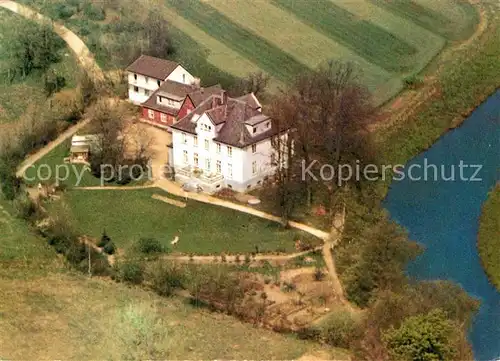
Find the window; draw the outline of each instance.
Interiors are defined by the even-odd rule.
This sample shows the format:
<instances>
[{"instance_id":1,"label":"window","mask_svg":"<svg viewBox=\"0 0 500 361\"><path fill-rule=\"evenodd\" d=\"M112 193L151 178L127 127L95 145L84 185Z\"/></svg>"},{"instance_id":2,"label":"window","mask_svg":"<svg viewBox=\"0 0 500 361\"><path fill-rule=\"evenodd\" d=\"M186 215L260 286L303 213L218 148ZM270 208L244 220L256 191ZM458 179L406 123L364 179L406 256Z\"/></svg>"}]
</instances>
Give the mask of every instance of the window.
<instances>
[{"instance_id":1,"label":"window","mask_svg":"<svg viewBox=\"0 0 500 361\"><path fill-rule=\"evenodd\" d=\"M257 127L253 127L253 133L254 135L257 131Z\"/></svg>"},{"instance_id":2,"label":"window","mask_svg":"<svg viewBox=\"0 0 500 361\"><path fill-rule=\"evenodd\" d=\"M254 161L252 163L252 173L254 176L257 172L257 163L258 162Z\"/></svg>"},{"instance_id":3,"label":"window","mask_svg":"<svg viewBox=\"0 0 500 361\"><path fill-rule=\"evenodd\" d=\"M171 99L168 99L167 97L167 104L170 106L176 106L177 102Z\"/></svg>"},{"instance_id":4,"label":"window","mask_svg":"<svg viewBox=\"0 0 500 361\"><path fill-rule=\"evenodd\" d=\"M187 138L186 133L182 133L182 143L187 144Z\"/></svg>"},{"instance_id":5,"label":"window","mask_svg":"<svg viewBox=\"0 0 500 361\"><path fill-rule=\"evenodd\" d=\"M193 158L195 168L196 167L200 166L199 165L199 158L198 153L194 153Z\"/></svg>"},{"instance_id":6,"label":"window","mask_svg":"<svg viewBox=\"0 0 500 361\"><path fill-rule=\"evenodd\" d=\"M198 138L195 134L194 139L194 146L197 147L198 145Z\"/></svg>"},{"instance_id":7,"label":"window","mask_svg":"<svg viewBox=\"0 0 500 361\"><path fill-rule=\"evenodd\" d=\"M157 80L157 84L159 88L161 85L161 81L159 80Z\"/></svg>"},{"instance_id":8,"label":"window","mask_svg":"<svg viewBox=\"0 0 500 361\"><path fill-rule=\"evenodd\" d=\"M221 145L220 143L216 143L216 150L217 154L220 154L221 152Z\"/></svg>"},{"instance_id":9,"label":"window","mask_svg":"<svg viewBox=\"0 0 500 361\"><path fill-rule=\"evenodd\" d=\"M184 150L183 153L183 162L186 164L188 164L188 154L187 150Z\"/></svg>"},{"instance_id":10,"label":"window","mask_svg":"<svg viewBox=\"0 0 500 361\"><path fill-rule=\"evenodd\" d=\"M266 128L270 128L271 124L272 123L268 122L266 124Z\"/></svg>"},{"instance_id":11,"label":"window","mask_svg":"<svg viewBox=\"0 0 500 361\"><path fill-rule=\"evenodd\" d=\"M204 143L205 145L205 150L207 150L208 152L209 148L209 140L205 139Z\"/></svg>"},{"instance_id":12,"label":"window","mask_svg":"<svg viewBox=\"0 0 500 361\"><path fill-rule=\"evenodd\" d=\"M232 166L232 164L228 164L227 167L227 177L228 179L232 179L233 175Z\"/></svg>"},{"instance_id":13,"label":"window","mask_svg":"<svg viewBox=\"0 0 500 361\"><path fill-rule=\"evenodd\" d=\"M146 75L145 77L145 83L147 84L149 80L149 79Z\"/></svg>"},{"instance_id":14,"label":"window","mask_svg":"<svg viewBox=\"0 0 500 361\"><path fill-rule=\"evenodd\" d=\"M154 119L154 111L150 109L148 109L148 118L152 120Z\"/></svg>"},{"instance_id":15,"label":"window","mask_svg":"<svg viewBox=\"0 0 500 361\"><path fill-rule=\"evenodd\" d=\"M209 158L205 159L205 170L208 172L210 172L211 166L211 162Z\"/></svg>"},{"instance_id":16,"label":"window","mask_svg":"<svg viewBox=\"0 0 500 361\"><path fill-rule=\"evenodd\" d=\"M256 143L255 145L254 143L252 146L252 153L256 153L257 147Z\"/></svg>"},{"instance_id":17,"label":"window","mask_svg":"<svg viewBox=\"0 0 500 361\"><path fill-rule=\"evenodd\" d=\"M228 157L232 157L232 147L228 146L227 147L227 151Z\"/></svg>"},{"instance_id":18,"label":"window","mask_svg":"<svg viewBox=\"0 0 500 361\"><path fill-rule=\"evenodd\" d=\"M137 80L138 77L137 74L134 74L134 80Z\"/></svg>"},{"instance_id":19,"label":"window","mask_svg":"<svg viewBox=\"0 0 500 361\"><path fill-rule=\"evenodd\" d=\"M159 103L162 103L163 98L164 97L160 96L158 98Z\"/></svg>"},{"instance_id":20,"label":"window","mask_svg":"<svg viewBox=\"0 0 500 361\"><path fill-rule=\"evenodd\" d=\"M182 81L185 85L186 81L186 76L184 73L182 76Z\"/></svg>"},{"instance_id":21,"label":"window","mask_svg":"<svg viewBox=\"0 0 500 361\"><path fill-rule=\"evenodd\" d=\"M166 123L167 121L167 115L163 113L161 113L160 118L161 122L162 122Z\"/></svg>"},{"instance_id":22,"label":"window","mask_svg":"<svg viewBox=\"0 0 500 361\"><path fill-rule=\"evenodd\" d=\"M137 86L133 86L135 87L133 88L135 93L138 93L139 92L139 88Z\"/></svg>"},{"instance_id":23,"label":"window","mask_svg":"<svg viewBox=\"0 0 500 361\"><path fill-rule=\"evenodd\" d=\"M222 172L222 165L220 160L217 160L216 163L216 172L219 174L223 173Z\"/></svg>"},{"instance_id":24,"label":"window","mask_svg":"<svg viewBox=\"0 0 500 361\"><path fill-rule=\"evenodd\" d=\"M144 93L147 97L148 96L150 95L150 91L148 89L144 89Z\"/></svg>"}]
</instances>

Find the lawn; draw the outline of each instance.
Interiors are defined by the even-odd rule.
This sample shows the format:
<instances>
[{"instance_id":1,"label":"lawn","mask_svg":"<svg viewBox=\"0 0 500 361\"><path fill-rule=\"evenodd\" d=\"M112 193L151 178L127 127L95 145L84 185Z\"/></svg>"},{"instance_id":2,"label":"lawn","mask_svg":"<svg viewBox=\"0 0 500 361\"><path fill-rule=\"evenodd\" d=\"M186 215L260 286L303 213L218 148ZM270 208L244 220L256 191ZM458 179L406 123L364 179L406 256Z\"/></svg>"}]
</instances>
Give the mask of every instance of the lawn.
<instances>
[{"instance_id":1,"label":"lawn","mask_svg":"<svg viewBox=\"0 0 500 361\"><path fill-rule=\"evenodd\" d=\"M8 60L4 52L2 52L2 43L9 41L9 39L3 36L4 32L2 28L6 23L2 23L1 19L18 16L6 10L0 9L0 124L16 121L24 112L30 106L35 106L39 104L43 104L46 100L43 78L40 74L34 72L24 79L15 79L12 83L3 75L6 74L5 66ZM73 54L69 49L65 49L63 52L62 62L52 65L52 70L57 74L66 78L66 87L74 87L75 85L78 66ZM22 18L18 18L22 21Z\"/></svg>"},{"instance_id":2,"label":"lawn","mask_svg":"<svg viewBox=\"0 0 500 361\"><path fill-rule=\"evenodd\" d=\"M500 184L498 184L490 193L487 200L483 206L478 237L478 248L483 266L491 281L499 291L500 289L500 204Z\"/></svg>"},{"instance_id":3,"label":"lawn","mask_svg":"<svg viewBox=\"0 0 500 361\"><path fill-rule=\"evenodd\" d=\"M150 237L157 239L167 247L176 235L180 238L175 250L182 253L212 254L224 252L233 253L246 253L255 252L257 246L259 252L294 251L295 239L312 240L312 236L298 230L282 230L277 223L232 210L189 200L186 208L180 208L151 198L153 194L173 197L159 189L121 190L78 190L74 189L64 194L63 201L68 207L60 210L61 203L54 204L54 211L71 212L78 230L90 236L99 238L105 230L119 248L131 248L139 238Z\"/></svg>"}]
</instances>

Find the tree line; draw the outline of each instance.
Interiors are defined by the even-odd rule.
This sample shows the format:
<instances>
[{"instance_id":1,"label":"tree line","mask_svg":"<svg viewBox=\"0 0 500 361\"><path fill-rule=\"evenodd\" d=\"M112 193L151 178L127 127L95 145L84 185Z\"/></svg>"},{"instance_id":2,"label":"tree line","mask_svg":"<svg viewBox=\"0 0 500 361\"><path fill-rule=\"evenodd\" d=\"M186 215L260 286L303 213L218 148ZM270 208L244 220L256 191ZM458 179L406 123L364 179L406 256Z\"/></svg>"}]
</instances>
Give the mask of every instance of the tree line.
<instances>
[{"instance_id":1,"label":"tree line","mask_svg":"<svg viewBox=\"0 0 500 361\"><path fill-rule=\"evenodd\" d=\"M376 111L372 104L370 92L360 82L360 74L354 64L331 61L314 70L298 76L293 85L271 98L269 110L279 133L273 140L274 160L277 172L273 183L267 185L274 195L275 208L280 214L283 226L296 216L297 210L310 212L313 206L320 204L326 208L329 229L333 227L335 215L345 207L347 216L343 235L333 252L340 277L349 300L366 311L355 328L358 332L349 332L348 337L327 337L335 346L350 347L359 359L374 360L441 360L472 359L472 352L466 338L467 328L478 307L478 301L471 298L464 290L450 282L437 281L419 282L409 279L405 272L407 265L423 250L419 244L409 241L406 231L392 221L381 205L385 186L381 172L380 159L372 134L366 128L375 119ZM372 167L371 176L378 176L378 181L355 177L321 177L320 167L325 164L335 170ZM336 318L327 330L342 329L346 323ZM324 332L309 331L302 333L314 337L326 337ZM304 174L305 165L311 165L309 173Z\"/></svg>"}]
</instances>

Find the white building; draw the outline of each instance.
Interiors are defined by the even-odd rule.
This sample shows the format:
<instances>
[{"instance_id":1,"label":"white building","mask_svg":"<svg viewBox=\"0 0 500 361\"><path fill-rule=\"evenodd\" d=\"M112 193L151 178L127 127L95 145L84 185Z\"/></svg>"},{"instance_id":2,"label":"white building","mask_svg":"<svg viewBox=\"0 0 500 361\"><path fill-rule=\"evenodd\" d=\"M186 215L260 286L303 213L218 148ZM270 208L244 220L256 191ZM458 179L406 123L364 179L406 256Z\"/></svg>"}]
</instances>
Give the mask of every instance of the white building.
<instances>
[{"instance_id":1,"label":"white building","mask_svg":"<svg viewBox=\"0 0 500 361\"><path fill-rule=\"evenodd\" d=\"M196 182L207 192L212 193L224 187L228 187L237 191L243 192L258 186L268 177L275 173L274 154L271 140L278 132L271 119L260 111L260 105L253 95L235 99L229 98L225 94L210 96L191 112L172 126L172 160L170 165L174 167L176 180L183 183L188 182Z\"/></svg>"},{"instance_id":2,"label":"white building","mask_svg":"<svg viewBox=\"0 0 500 361\"><path fill-rule=\"evenodd\" d=\"M198 80L179 64L175 62L145 55L141 55L138 59L131 64L126 70L127 72L129 88L128 92L130 101L135 104L139 105L147 101L155 91L159 89L162 84L166 82L171 82L175 84L194 85L198 83Z\"/></svg>"}]
</instances>

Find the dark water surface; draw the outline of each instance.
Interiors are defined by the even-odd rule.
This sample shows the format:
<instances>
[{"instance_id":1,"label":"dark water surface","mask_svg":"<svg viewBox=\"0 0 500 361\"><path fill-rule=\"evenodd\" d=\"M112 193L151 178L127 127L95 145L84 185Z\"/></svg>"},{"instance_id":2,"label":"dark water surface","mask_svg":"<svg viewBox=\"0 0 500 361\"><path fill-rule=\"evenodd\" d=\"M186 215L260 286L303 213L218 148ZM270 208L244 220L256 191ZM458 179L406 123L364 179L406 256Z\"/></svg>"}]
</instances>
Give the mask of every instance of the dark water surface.
<instances>
[{"instance_id":1,"label":"dark water surface","mask_svg":"<svg viewBox=\"0 0 500 361\"><path fill-rule=\"evenodd\" d=\"M434 180L434 168L428 168L427 180L409 180L393 181L385 203L393 219L408 229L410 238L426 246L425 253L409 266L409 274L418 279L447 279L458 283L470 294L480 299L482 303L471 329L469 338L473 346L475 358L481 361L500 359L500 294L489 282L481 265L476 245L481 207L489 191L499 178L500 154L500 92L499 90L472 113L462 126L446 134L427 151L410 161L406 166L407 171L411 165L438 165L438 181ZM465 165L483 165L477 176L481 181L460 180L460 161ZM444 177L451 177L453 166L455 169L455 181L446 181L441 178L441 165L444 165ZM470 167L463 169L462 179L470 179L475 170ZM414 167L413 176L424 176L424 171Z\"/></svg>"}]
</instances>

